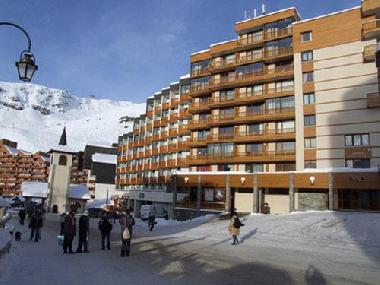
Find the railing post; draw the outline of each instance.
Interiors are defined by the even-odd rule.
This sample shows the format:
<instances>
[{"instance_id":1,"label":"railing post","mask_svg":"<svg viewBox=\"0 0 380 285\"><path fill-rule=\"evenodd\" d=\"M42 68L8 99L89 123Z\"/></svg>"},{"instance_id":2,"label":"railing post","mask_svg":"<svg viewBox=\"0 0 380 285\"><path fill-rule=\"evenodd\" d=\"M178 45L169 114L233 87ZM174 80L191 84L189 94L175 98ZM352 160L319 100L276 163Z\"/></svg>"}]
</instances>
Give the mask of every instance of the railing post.
<instances>
[{"instance_id":1,"label":"railing post","mask_svg":"<svg viewBox=\"0 0 380 285\"><path fill-rule=\"evenodd\" d=\"M255 173L253 173L253 213L257 213L258 211L258 205L259 199L257 183L257 174Z\"/></svg>"},{"instance_id":2,"label":"railing post","mask_svg":"<svg viewBox=\"0 0 380 285\"><path fill-rule=\"evenodd\" d=\"M199 215L201 206L202 189L201 180L201 175L198 175L197 180L197 203L196 212L197 216Z\"/></svg>"}]
</instances>

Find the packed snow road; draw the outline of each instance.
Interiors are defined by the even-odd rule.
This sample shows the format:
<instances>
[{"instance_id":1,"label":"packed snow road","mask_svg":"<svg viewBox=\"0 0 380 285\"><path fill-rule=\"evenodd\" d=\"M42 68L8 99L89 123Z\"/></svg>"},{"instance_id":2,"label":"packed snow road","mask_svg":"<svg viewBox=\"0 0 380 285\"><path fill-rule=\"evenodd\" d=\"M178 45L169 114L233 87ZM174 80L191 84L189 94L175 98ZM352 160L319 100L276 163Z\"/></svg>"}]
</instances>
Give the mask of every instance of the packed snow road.
<instances>
[{"instance_id":1,"label":"packed snow road","mask_svg":"<svg viewBox=\"0 0 380 285\"><path fill-rule=\"evenodd\" d=\"M148 231L146 224L139 222L134 228L131 257L120 257L119 226L115 223L112 235L111 250L101 251L99 233L96 227L96 220L91 220L90 253L84 254L64 255L56 240L59 227L56 216L48 216L42 232L42 241L38 243L29 242L24 234L22 242L14 242L11 253L0 260L0 284L56 285L67 284L215 284L379 284L380 276L380 214L373 214L319 212L277 216L251 216L243 219L246 225L241 229L242 244L233 247L227 232L227 220L212 219L206 223L202 219L197 221L164 225L159 224L153 232Z\"/></svg>"}]
</instances>

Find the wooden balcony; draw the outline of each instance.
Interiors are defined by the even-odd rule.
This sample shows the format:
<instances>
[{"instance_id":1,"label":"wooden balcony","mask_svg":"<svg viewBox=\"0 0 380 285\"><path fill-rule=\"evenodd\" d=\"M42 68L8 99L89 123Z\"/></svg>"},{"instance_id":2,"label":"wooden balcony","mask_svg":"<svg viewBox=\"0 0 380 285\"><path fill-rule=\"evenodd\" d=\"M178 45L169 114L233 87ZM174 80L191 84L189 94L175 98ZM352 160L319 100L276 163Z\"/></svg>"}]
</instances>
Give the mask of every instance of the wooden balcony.
<instances>
[{"instance_id":1,"label":"wooden balcony","mask_svg":"<svg viewBox=\"0 0 380 285\"><path fill-rule=\"evenodd\" d=\"M186 160L189 165L197 165L208 164L207 157L207 155L189 155Z\"/></svg>"},{"instance_id":2,"label":"wooden balcony","mask_svg":"<svg viewBox=\"0 0 380 285\"><path fill-rule=\"evenodd\" d=\"M168 152L172 153L173 152L177 152L177 144L175 143L173 144L168 144Z\"/></svg>"},{"instance_id":3,"label":"wooden balcony","mask_svg":"<svg viewBox=\"0 0 380 285\"><path fill-rule=\"evenodd\" d=\"M238 45L237 50L242 50L257 46L261 44L266 41L270 41L276 39L288 37L292 35L292 28L290 27L286 27L288 28L284 28L273 31L264 31L262 35L259 35L255 37L243 38L239 39L237 45Z\"/></svg>"},{"instance_id":4,"label":"wooden balcony","mask_svg":"<svg viewBox=\"0 0 380 285\"><path fill-rule=\"evenodd\" d=\"M197 85L191 86L189 95L192 97L196 97L203 96L203 95L211 93L211 90L209 88L209 84L206 84L202 85Z\"/></svg>"},{"instance_id":5,"label":"wooden balcony","mask_svg":"<svg viewBox=\"0 0 380 285\"><path fill-rule=\"evenodd\" d=\"M247 123L251 122L268 121L277 121L282 120L291 119L295 117L295 110L294 106L289 108L273 109L258 111L260 112L237 112L235 115L234 121L237 122L242 123L247 122Z\"/></svg>"},{"instance_id":6,"label":"wooden balcony","mask_svg":"<svg viewBox=\"0 0 380 285\"><path fill-rule=\"evenodd\" d=\"M380 2L377 0L362 0L362 14L365 16L367 16L380 13Z\"/></svg>"},{"instance_id":7,"label":"wooden balcony","mask_svg":"<svg viewBox=\"0 0 380 285\"><path fill-rule=\"evenodd\" d=\"M190 132L189 126L187 125L180 125L179 128L179 134L183 135L184 134L189 134Z\"/></svg>"},{"instance_id":8,"label":"wooden balcony","mask_svg":"<svg viewBox=\"0 0 380 285\"><path fill-rule=\"evenodd\" d=\"M151 144L153 140L153 136L146 136L145 139L145 144Z\"/></svg>"},{"instance_id":9,"label":"wooden balcony","mask_svg":"<svg viewBox=\"0 0 380 285\"><path fill-rule=\"evenodd\" d=\"M188 93L184 93L180 95L180 103L183 103L191 100L191 98Z\"/></svg>"},{"instance_id":10,"label":"wooden balcony","mask_svg":"<svg viewBox=\"0 0 380 285\"><path fill-rule=\"evenodd\" d=\"M161 120L161 127L163 125L167 125L169 122L169 117L162 117Z\"/></svg>"},{"instance_id":11,"label":"wooden balcony","mask_svg":"<svg viewBox=\"0 0 380 285\"><path fill-rule=\"evenodd\" d=\"M182 142L178 142L178 152L190 149L189 142L187 141L180 141Z\"/></svg>"},{"instance_id":12,"label":"wooden balcony","mask_svg":"<svg viewBox=\"0 0 380 285\"><path fill-rule=\"evenodd\" d=\"M161 124L161 120L159 119L155 120L154 119L153 126L154 127L159 127Z\"/></svg>"},{"instance_id":13,"label":"wooden balcony","mask_svg":"<svg viewBox=\"0 0 380 285\"><path fill-rule=\"evenodd\" d=\"M202 77L202 76L206 76L210 74L209 68L204 68L202 69L192 70L191 73L191 78Z\"/></svg>"},{"instance_id":14,"label":"wooden balcony","mask_svg":"<svg viewBox=\"0 0 380 285\"><path fill-rule=\"evenodd\" d=\"M177 162L176 159L171 159L167 161L167 167L170 168L175 168L177 166Z\"/></svg>"},{"instance_id":15,"label":"wooden balcony","mask_svg":"<svg viewBox=\"0 0 380 285\"><path fill-rule=\"evenodd\" d=\"M187 109L181 109L179 115L180 113L180 118L184 119L185 118L189 118L191 115L188 111Z\"/></svg>"},{"instance_id":16,"label":"wooden balcony","mask_svg":"<svg viewBox=\"0 0 380 285\"><path fill-rule=\"evenodd\" d=\"M149 149L145 151L145 157L153 156L152 155L152 151L153 150Z\"/></svg>"},{"instance_id":17,"label":"wooden balcony","mask_svg":"<svg viewBox=\"0 0 380 285\"><path fill-rule=\"evenodd\" d=\"M208 108L209 100L205 100L201 102L194 102L190 104L188 111L190 114L199 113L210 111L209 106Z\"/></svg>"},{"instance_id":18,"label":"wooden balcony","mask_svg":"<svg viewBox=\"0 0 380 285\"><path fill-rule=\"evenodd\" d=\"M293 129L275 130L276 129L270 130L269 129L261 132L241 132L239 131L235 133L235 134L234 142L240 143L249 142L258 142L277 141L281 141L294 140L295 138L295 130Z\"/></svg>"},{"instance_id":19,"label":"wooden balcony","mask_svg":"<svg viewBox=\"0 0 380 285\"><path fill-rule=\"evenodd\" d=\"M210 81L209 85L211 90L216 90L220 88L230 87L231 88L242 86L256 82L265 82L270 81L274 79L279 80L293 77L293 64L278 66L274 69L270 69L266 68L266 69L244 74L235 74L228 76L223 76L219 78L215 78Z\"/></svg>"},{"instance_id":20,"label":"wooden balcony","mask_svg":"<svg viewBox=\"0 0 380 285\"><path fill-rule=\"evenodd\" d=\"M146 112L146 116L150 118L154 117L153 116L153 114L154 110L152 109L153 110L149 110Z\"/></svg>"},{"instance_id":21,"label":"wooden balcony","mask_svg":"<svg viewBox=\"0 0 380 285\"><path fill-rule=\"evenodd\" d=\"M167 153L168 151L168 146L160 146L159 148L159 152L162 153Z\"/></svg>"},{"instance_id":22,"label":"wooden balcony","mask_svg":"<svg viewBox=\"0 0 380 285\"><path fill-rule=\"evenodd\" d=\"M157 182L160 183L166 183L168 180L166 176L158 176Z\"/></svg>"},{"instance_id":23,"label":"wooden balcony","mask_svg":"<svg viewBox=\"0 0 380 285\"><path fill-rule=\"evenodd\" d=\"M134 128L133 131L133 135L138 135L139 133L139 128Z\"/></svg>"},{"instance_id":24,"label":"wooden balcony","mask_svg":"<svg viewBox=\"0 0 380 285\"><path fill-rule=\"evenodd\" d=\"M152 123L147 123L146 128L147 131L152 131L153 125Z\"/></svg>"},{"instance_id":25,"label":"wooden balcony","mask_svg":"<svg viewBox=\"0 0 380 285\"><path fill-rule=\"evenodd\" d=\"M180 99L178 98L172 98L170 102L171 106L172 107L178 105L180 103Z\"/></svg>"},{"instance_id":26,"label":"wooden balcony","mask_svg":"<svg viewBox=\"0 0 380 285\"><path fill-rule=\"evenodd\" d=\"M197 137L193 137L188 143L189 146L192 147L206 146L208 141L208 137L200 137L202 138Z\"/></svg>"},{"instance_id":27,"label":"wooden balcony","mask_svg":"<svg viewBox=\"0 0 380 285\"><path fill-rule=\"evenodd\" d=\"M132 165L131 168L131 172L136 172L137 170L137 165L135 164L136 165Z\"/></svg>"},{"instance_id":28,"label":"wooden balcony","mask_svg":"<svg viewBox=\"0 0 380 285\"><path fill-rule=\"evenodd\" d=\"M149 169L150 170L157 170L158 168L158 162L151 162Z\"/></svg>"},{"instance_id":29,"label":"wooden balcony","mask_svg":"<svg viewBox=\"0 0 380 285\"><path fill-rule=\"evenodd\" d=\"M146 132L145 131L145 127L143 126L139 128L139 132L142 133Z\"/></svg>"},{"instance_id":30,"label":"wooden balcony","mask_svg":"<svg viewBox=\"0 0 380 285\"><path fill-rule=\"evenodd\" d=\"M187 159L185 158L178 158L177 161L177 166L180 167L184 167L188 165Z\"/></svg>"},{"instance_id":31,"label":"wooden balcony","mask_svg":"<svg viewBox=\"0 0 380 285\"><path fill-rule=\"evenodd\" d=\"M368 108L380 108L380 94L378 91L377 93L373 93L367 94L367 104Z\"/></svg>"},{"instance_id":32,"label":"wooden balcony","mask_svg":"<svg viewBox=\"0 0 380 285\"><path fill-rule=\"evenodd\" d=\"M222 72L230 69L235 68L239 61L236 57L232 59L215 59L211 64L209 68L212 73L217 72Z\"/></svg>"},{"instance_id":33,"label":"wooden balcony","mask_svg":"<svg viewBox=\"0 0 380 285\"><path fill-rule=\"evenodd\" d=\"M208 120L190 120L188 124L188 127L190 130L201 129L209 128Z\"/></svg>"},{"instance_id":34,"label":"wooden balcony","mask_svg":"<svg viewBox=\"0 0 380 285\"><path fill-rule=\"evenodd\" d=\"M166 140L168 137L168 131L161 131L160 134L160 140Z\"/></svg>"},{"instance_id":35,"label":"wooden balcony","mask_svg":"<svg viewBox=\"0 0 380 285\"><path fill-rule=\"evenodd\" d=\"M168 102L166 102L162 104L162 110L168 110L170 107L170 101Z\"/></svg>"},{"instance_id":36,"label":"wooden balcony","mask_svg":"<svg viewBox=\"0 0 380 285\"><path fill-rule=\"evenodd\" d=\"M364 47L363 56L363 61L366 62L371 62L376 60L376 50L377 46L376 44L372 44Z\"/></svg>"},{"instance_id":37,"label":"wooden balcony","mask_svg":"<svg viewBox=\"0 0 380 285\"><path fill-rule=\"evenodd\" d=\"M170 120L168 120L172 123L178 120L179 118L179 114L177 113L173 113L171 114L170 115Z\"/></svg>"},{"instance_id":38,"label":"wooden balcony","mask_svg":"<svg viewBox=\"0 0 380 285\"><path fill-rule=\"evenodd\" d=\"M158 114L161 113L161 106L157 106L159 107L155 107L154 110L154 114Z\"/></svg>"},{"instance_id":39,"label":"wooden balcony","mask_svg":"<svg viewBox=\"0 0 380 285\"><path fill-rule=\"evenodd\" d=\"M139 158L143 158L145 156L145 152L139 152L138 154Z\"/></svg>"},{"instance_id":40,"label":"wooden balcony","mask_svg":"<svg viewBox=\"0 0 380 285\"><path fill-rule=\"evenodd\" d=\"M371 20L373 21L364 22L363 25L362 34L363 32L363 37L366 39L377 38L379 41L380 37L380 20Z\"/></svg>"},{"instance_id":41,"label":"wooden balcony","mask_svg":"<svg viewBox=\"0 0 380 285\"><path fill-rule=\"evenodd\" d=\"M160 134L154 134L153 137L153 141L158 141L160 138Z\"/></svg>"},{"instance_id":42,"label":"wooden balcony","mask_svg":"<svg viewBox=\"0 0 380 285\"><path fill-rule=\"evenodd\" d=\"M169 137L173 137L178 136L178 130L174 128L170 129L169 130Z\"/></svg>"},{"instance_id":43,"label":"wooden balcony","mask_svg":"<svg viewBox=\"0 0 380 285\"><path fill-rule=\"evenodd\" d=\"M234 134L232 133L230 134L211 134L207 137L207 141L210 142L232 142L234 139Z\"/></svg>"},{"instance_id":44,"label":"wooden balcony","mask_svg":"<svg viewBox=\"0 0 380 285\"><path fill-rule=\"evenodd\" d=\"M152 149L152 155L158 155L159 151L157 147L153 148Z\"/></svg>"},{"instance_id":45,"label":"wooden balcony","mask_svg":"<svg viewBox=\"0 0 380 285\"><path fill-rule=\"evenodd\" d=\"M137 171L142 171L143 169L143 164L138 164L137 167Z\"/></svg>"}]
</instances>

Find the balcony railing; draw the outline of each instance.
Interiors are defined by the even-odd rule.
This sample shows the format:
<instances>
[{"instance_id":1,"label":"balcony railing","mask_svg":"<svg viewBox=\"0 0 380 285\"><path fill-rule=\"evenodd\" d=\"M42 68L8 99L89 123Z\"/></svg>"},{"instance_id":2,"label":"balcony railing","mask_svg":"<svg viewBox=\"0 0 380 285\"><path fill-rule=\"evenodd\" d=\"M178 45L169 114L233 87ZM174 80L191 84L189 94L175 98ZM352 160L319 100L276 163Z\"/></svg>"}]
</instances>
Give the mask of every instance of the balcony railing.
<instances>
[{"instance_id":1,"label":"balcony railing","mask_svg":"<svg viewBox=\"0 0 380 285\"><path fill-rule=\"evenodd\" d=\"M209 89L209 84L207 83L200 85L193 85L191 86L189 95L192 96L198 96L212 92Z\"/></svg>"},{"instance_id":2,"label":"balcony railing","mask_svg":"<svg viewBox=\"0 0 380 285\"><path fill-rule=\"evenodd\" d=\"M289 76L293 74L293 64L287 64L289 65L277 66L273 69L269 69L267 68L263 70L253 71L255 72L237 74L233 74L229 76L223 76L219 78L215 78L210 81L209 85L212 90L212 88L229 87L227 86L236 87L249 83L252 83L252 81L261 81L273 78L274 77L279 78L282 76Z\"/></svg>"},{"instance_id":3,"label":"balcony railing","mask_svg":"<svg viewBox=\"0 0 380 285\"><path fill-rule=\"evenodd\" d=\"M210 101L211 100L204 100L201 102L194 102L190 104L189 109L188 108L189 113L195 113L200 112L207 111L209 110L208 105Z\"/></svg>"},{"instance_id":4,"label":"balcony railing","mask_svg":"<svg viewBox=\"0 0 380 285\"><path fill-rule=\"evenodd\" d=\"M193 120L189 121L188 127L190 130L195 129L209 128L208 127L208 122L209 120L207 119L205 120Z\"/></svg>"},{"instance_id":5,"label":"balcony railing","mask_svg":"<svg viewBox=\"0 0 380 285\"><path fill-rule=\"evenodd\" d=\"M205 76L209 74L209 70L208 68L204 68L202 69L192 70L191 73L191 77L198 77Z\"/></svg>"},{"instance_id":6,"label":"balcony railing","mask_svg":"<svg viewBox=\"0 0 380 285\"><path fill-rule=\"evenodd\" d=\"M221 153L192 155L188 156L188 160L189 164L199 164L220 163L224 163L228 162L233 163L239 163L262 162L274 162L295 161L295 150L290 150L288 151L269 151L247 152L241 152Z\"/></svg>"},{"instance_id":7,"label":"balcony railing","mask_svg":"<svg viewBox=\"0 0 380 285\"><path fill-rule=\"evenodd\" d=\"M369 61L375 61L376 57L376 50L377 46L376 44L372 44L364 47L363 56L364 61L368 62Z\"/></svg>"},{"instance_id":8,"label":"balcony railing","mask_svg":"<svg viewBox=\"0 0 380 285\"><path fill-rule=\"evenodd\" d=\"M180 125L179 128L179 133L181 134L188 133L190 132L189 127L188 125Z\"/></svg>"},{"instance_id":9,"label":"balcony railing","mask_svg":"<svg viewBox=\"0 0 380 285\"><path fill-rule=\"evenodd\" d=\"M238 142L264 141L269 141L286 140L295 139L295 130L293 129L284 129L280 130L272 129L269 129L265 130L254 132L237 131L235 134L235 141Z\"/></svg>"},{"instance_id":10,"label":"balcony railing","mask_svg":"<svg viewBox=\"0 0 380 285\"><path fill-rule=\"evenodd\" d=\"M190 94L181 94L180 97L180 102L182 103L186 101L188 101L192 98L188 95Z\"/></svg>"},{"instance_id":11,"label":"balcony railing","mask_svg":"<svg viewBox=\"0 0 380 285\"><path fill-rule=\"evenodd\" d=\"M370 21L363 23L363 34L364 38L368 39L371 38L375 38L380 36L380 20L374 20Z\"/></svg>"},{"instance_id":12,"label":"balcony railing","mask_svg":"<svg viewBox=\"0 0 380 285\"><path fill-rule=\"evenodd\" d=\"M380 4L378 0L362 0L362 12L364 16L366 16L374 14L378 11L380 10Z\"/></svg>"},{"instance_id":13,"label":"balcony railing","mask_svg":"<svg viewBox=\"0 0 380 285\"><path fill-rule=\"evenodd\" d=\"M263 34L259 34L254 37L241 38L238 42L238 48L244 47L248 47L250 46L259 44L265 41L268 41L279 38L287 37L292 35L292 28L290 27L286 27L288 28L284 28L275 30L264 31Z\"/></svg>"},{"instance_id":14,"label":"balcony railing","mask_svg":"<svg viewBox=\"0 0 380 285\"><path fill-rule=\"evenodd\" d=\"M367 94L367 104L368 108L379 108L380 106L380 94L378 91L377 93L373 93Z\"/></svg>"}]
</instances>

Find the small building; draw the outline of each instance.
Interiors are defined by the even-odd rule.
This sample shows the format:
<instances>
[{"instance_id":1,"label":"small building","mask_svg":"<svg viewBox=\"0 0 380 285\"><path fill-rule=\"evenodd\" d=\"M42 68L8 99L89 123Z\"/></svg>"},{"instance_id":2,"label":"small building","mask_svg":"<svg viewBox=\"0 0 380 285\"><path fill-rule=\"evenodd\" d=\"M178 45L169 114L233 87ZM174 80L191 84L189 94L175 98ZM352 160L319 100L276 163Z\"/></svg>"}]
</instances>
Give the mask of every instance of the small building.
<instances>
[{"instance_id":1,"label":"small building","mask_svg":"<svg viewBox=\"0 0 380 285\"><path fill-rule=\"evenodd\" d=\"M40 204L44 204L48 198L50 193L49 192L48 183L42 182L23 182L21 188L22 195L26 201L35 202ZM68 191L68 200L69 210L73 210L77 212L83 212L85 208L86 203L90 198L90 196L86 185L76 184L70 184Z\"/></svg>"}]
</instances>

